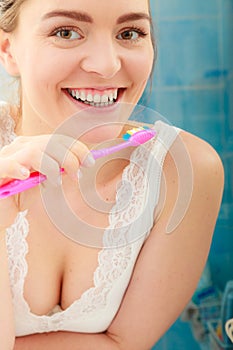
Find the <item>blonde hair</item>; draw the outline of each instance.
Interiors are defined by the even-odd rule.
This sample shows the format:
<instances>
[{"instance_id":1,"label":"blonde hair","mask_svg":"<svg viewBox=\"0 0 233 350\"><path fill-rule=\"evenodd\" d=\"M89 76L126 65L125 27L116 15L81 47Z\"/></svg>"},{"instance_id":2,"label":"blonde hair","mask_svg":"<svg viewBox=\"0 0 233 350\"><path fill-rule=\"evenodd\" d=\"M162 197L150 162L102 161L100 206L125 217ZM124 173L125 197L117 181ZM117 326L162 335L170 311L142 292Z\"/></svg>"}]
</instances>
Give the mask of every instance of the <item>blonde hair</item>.
<instances>
[{"instance_id":1,"label":"blonde hair","mask_svg":"<svg viewBox=\"0 0 233 350\"><path fill-rule=\"evenodd\" d=\"M1 29L6 32L12 32L17 26L18 18L21 5L27 0L0 0L0 29Z\"/></svg>"}]
</instances>

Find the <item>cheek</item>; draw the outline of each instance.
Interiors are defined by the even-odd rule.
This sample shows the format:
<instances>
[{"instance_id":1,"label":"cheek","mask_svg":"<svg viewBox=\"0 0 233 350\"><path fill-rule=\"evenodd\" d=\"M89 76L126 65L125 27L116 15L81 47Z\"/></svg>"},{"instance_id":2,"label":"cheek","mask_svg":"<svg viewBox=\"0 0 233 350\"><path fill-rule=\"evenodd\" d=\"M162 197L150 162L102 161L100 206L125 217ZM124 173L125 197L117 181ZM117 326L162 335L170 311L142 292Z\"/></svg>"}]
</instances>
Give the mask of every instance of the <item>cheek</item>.
<instances>
[{"instance_id":1,"label":"cheek","mask_svg":"<svg viewBox=\"0 0 233 350\"><path fill-rule=\"evenodd\" d=\"M43 83L47 82L47 84L53 83L56 81L58 81L61 76L64 75L64 70L66 67L60 56L54 54L53 50L49 50L48 47L35 46L31 45L29 48L26 44L21 46L26 47L26 50L18 55L18 59L19 63L21 78L30 81L35 83L33 84Z\"/></svg>"},{"instance_id":2,"label":"cheek","mask_svg":"<svg viewBox=\"0 0 233 350\"><path fill-rule=\"evenodd\" d=\"M128 62L128 71L130 72L130 76L133 82L136 83L141 84L146 82L150 76L152 70L154 57L153 48L151 50L141 51L143 52L134 53L134 54Z\"/></svg>"},{"instance_id":3,"label":"cheek","mask_svg":"<svg viewBox=\"0 0 233 350\"><path fill-rule=\"evenodd\" d=\"M62 68L61 64L59 65L56 57L54 58L50 55L43 55L41 51L39 56L36 51L30 50L30 53L25 55L25 61L21 65L21 75L22 89L27 99L33 106L36 111L42 111L38 114L44 113L46 108L51 110L51 101L58 101L59 95L59 83L64 77L65 72ZM63 64L64 67L64 61Z\"/></svg>"}]
</instances>

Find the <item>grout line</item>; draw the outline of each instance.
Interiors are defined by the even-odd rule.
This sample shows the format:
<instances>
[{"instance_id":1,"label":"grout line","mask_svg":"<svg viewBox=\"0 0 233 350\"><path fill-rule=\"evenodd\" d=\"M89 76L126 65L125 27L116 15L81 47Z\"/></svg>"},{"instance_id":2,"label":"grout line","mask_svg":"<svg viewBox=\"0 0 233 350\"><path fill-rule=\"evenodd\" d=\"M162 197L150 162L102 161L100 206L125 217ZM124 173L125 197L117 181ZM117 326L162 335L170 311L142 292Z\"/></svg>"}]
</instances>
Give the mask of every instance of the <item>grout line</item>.
<instances>
[{"instance_id":1,"label":"grout line","mask_svg":"<svg viewBox=\"0 0 233 350\"><path fill-rule=\"evenodd\" d=\"M155 84L154 89L157 91L169 92L174 91L189 91L208 90L217 90L222 88L226 85L222 82L214 85L213 84L209 85L197 85L191 86L187 85L179 86L156 86Z\"/></svg>"},{"instance_id":2,"label":"grout line","mask_svg":"<svg viewBox=\"0 0 233 350\"><path fill-rule=\"evenodd\" d=\"M157 60L155 63L154 71L153 73L157 72L156 73L156 81L160 83L161 81L161 69L159 53L160 41L160 28L159 24L160 20L160 0L156 1L155 8L157 13L156 15L156 19L158 23L154 23L155 37L157 48ZM154 81L155 79L154 74L153 75L153 84L154 86ZM153 1L155 0L151 0Z\"/></svg>"},{"instance_id":3,"label":"grout line","mask_svg":"<svg viewBox=\"0 0 233 350\"><path fill-rule=\"evenodd\" d=\"M160 21L163 22L167 22L167 21L171 22L178 21L192 21L201 20L206 19L204 20L213 19L218 19L219 15L217 14L215 15L199 15L175 16L160 17Z\"/></svg>"},{"instance_id":4,"label":"grout line","mask_svg":"<svg viewBox=\"0 0 233 350\"><path fill-rule=\"evenodd\" d=\"M218 0L218 9L219 13L218 26L218 42L219 40L218 47L219 58L220 70L222 70L223 72L224 66L224 51L223 32L223 7L222 0ZM224 111L225 107L224 94L223 90L222 92L219 92L220 106L221 110ZM226 147L225 133L222 133L221 138L221 143L224 148ZM224 88L226 85L223 78L221 78L221 81L223 85Z\"/></svg>"}]
</instances>

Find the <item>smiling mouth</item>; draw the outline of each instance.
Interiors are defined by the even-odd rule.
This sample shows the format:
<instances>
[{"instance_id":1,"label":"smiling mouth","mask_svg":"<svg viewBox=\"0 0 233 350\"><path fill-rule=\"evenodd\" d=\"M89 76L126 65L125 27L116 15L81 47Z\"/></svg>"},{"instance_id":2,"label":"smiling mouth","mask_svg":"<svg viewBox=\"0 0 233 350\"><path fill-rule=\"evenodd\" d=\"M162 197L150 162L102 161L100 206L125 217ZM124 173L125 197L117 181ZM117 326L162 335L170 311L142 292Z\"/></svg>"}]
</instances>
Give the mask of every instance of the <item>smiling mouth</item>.
<instances>
[{"instance_id":1,"label":"smiling mouth","mask_svg":"<svg viewBox=\"0 0 233 350\"><path fill-rule=\"evenodd\" d=\"M101 91L100 91L93 89L72 89L68 88L67 90L66 88L67 93L75 100L84 104L87 105L95 107L102 107L100 108L111 106L117 102L119 97L120 91L124 89L120 89L117 88L113 89L108 89Z\"/></svg>"}]
</instances>

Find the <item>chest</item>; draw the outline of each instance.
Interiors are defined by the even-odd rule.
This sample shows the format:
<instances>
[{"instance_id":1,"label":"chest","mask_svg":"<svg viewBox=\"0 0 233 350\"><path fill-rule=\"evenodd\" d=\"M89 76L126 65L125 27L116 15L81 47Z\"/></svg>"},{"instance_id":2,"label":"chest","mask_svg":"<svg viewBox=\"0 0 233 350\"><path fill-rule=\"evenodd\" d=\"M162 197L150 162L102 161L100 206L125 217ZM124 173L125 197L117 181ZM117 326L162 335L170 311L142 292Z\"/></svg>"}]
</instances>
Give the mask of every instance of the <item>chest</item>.
<instances>
[{"instance_id":1,"label":"chest","mask_svg":"<svg viewBox=\"0 0 233 350\"><path fill-rule=\"evenodd\" d=\"M29 224L29 232L26 239L29 250L26 256L27 273L25 277L23 288L23 295L29 306L32 313L39 315L48 314L56 305L60 305L61 309L66 310L75 301L81 298L86 291L91 289L95 286L96 280L100 278L104 281L99 290L105 289L107 284L118 279L127 269L132 262L131 253L131 246L124 246L119 249L103 249L103 237L111 244L116 242L122 244L126 239L120 235L126 231L124 226L127 222L127 233L133 222L132 214L137 216L137 209L138 185L134 195L130 191L130 202L128 196L128 184L122 186L122 191L117 192L118 196L115 204L116 188L121 176L113 182L105 185L102 191L95 191L98 195L94 198L87 196L91 192L86 188L84 199L76 201L76 191L66 192L66 196L61 199L55 189L51 195L52 202L30 200L33 198L40 198L38 193L24 198L22 210L28 209L27 219ZM110 232L105 228L109 226L109 212L112 207L116 209L111 219L111 228ZM75 231L75 236L70 236L69 228ZM106 199L100 202L105 204L100 207L98 199ZM67 224L64 231L64 226L60 227L63 222ZM72 222L70 218L75 216L76 221ZM85 241L86 237L91 237L91 240ZM68 206L69 215L65 212ZM144 191L141 186L140 191ZM124 229L121 233L122 225ZM127 285L127 280L123 285ZM103 196L107 193L108 197ZM61 206L65 203L66 207Z\"/></svg>"},{"instance_id":2,"label":"chest","mask_svg":"<svg viewBox=\"0 0 233 350\"><path fill-rule=\"evenodd\" d=\"M55 306L59 305L62 310L68 310L78 302L80 307L80 302L88 305L90 301L93 308L93 302L107 306L107 301L106 297L113 292L123 296L128 283L142 242L123 246L119 248L101 249L74 244L65 238L57 232L50 230L51 238L43 237L43 232L39 245L37 239L29 232L27 239L29 250L25 260L28 268L27 272L23 281L23 287L21 291L17 286L13 286L14 292L18 294L17 298L20 304L20 293L27 304L32 314L40 316L43 315L49 315ZM56 234L59 238L55 241L52 236Z\"/></svg>"},{"instance_id":3,"label":"chest","mask_svg":"<svg viewBox=\"0 0 233 350\"><path fill-rule=\"evenodd\" d=\"M74 217L75 223L68 221L64 221L62 211L58 212L60 214L55 223L51 219L43 206L38 204L29 206L27 218L29 225L29 232L27 236L28 252L26 256L26 261L28 269L24 285L24 297L30 306L32 312L39 315L46 314L56 305L60 305L62 309L66 309L76 300L80 298L83 293L94 285L93 278L96 270L99 264L98 259L99 253L103 248L98 244L95 237L87 240L88 237L97 235L98 237L98 243L102 240L105 229L109 224L109 217L107 212L100 212L91 206L84 203L77 204L70 208L69 216ZM62 221L63 227L59 227Z\"/></svg>"},{"instance_id":4,"label":"chest","mask_svg":"<svg viewBox=\"0 0 233 350\"><path fill-rule=\"evenodd\" d=\"M65 240L59 244L52 240L47 240L47 245L41 236L40 247L28 229L28 222L30 226L30 214L25 211L18 214L14 226L7 231L7 242L9 255L10 277L12 288L16 325L16 335L20 336L43 331L44 332L63 330L82 332L86 331L97 332L106 330L118 309L127 287L139 252L142 245L142 241L116 248L99 250L85 247L71 248L64 253ZM125 235L121 230L120 240ZM53 248L49 245L53 242ZM27 254L27 245L29 249ZM33 255L36 250L36 256Z\"/></svg>"}]
</instances>

